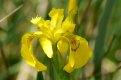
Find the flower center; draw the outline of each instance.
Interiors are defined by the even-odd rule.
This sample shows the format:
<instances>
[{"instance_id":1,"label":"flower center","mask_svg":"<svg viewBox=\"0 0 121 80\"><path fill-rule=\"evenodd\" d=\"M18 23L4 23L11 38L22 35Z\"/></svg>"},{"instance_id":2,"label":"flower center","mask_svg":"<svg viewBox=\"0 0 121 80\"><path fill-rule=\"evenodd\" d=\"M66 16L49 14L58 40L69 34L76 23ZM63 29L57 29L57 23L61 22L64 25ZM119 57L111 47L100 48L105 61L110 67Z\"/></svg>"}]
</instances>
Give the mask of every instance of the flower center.
<instances>
[{"instance_id":1,"label":"flower center","mask_svg":"<svg viewBox=\"0 0 121 80\"><path fill-rule=\"evenodd\" d=\"M80 45L79 40L77 40L73 39L72 41L71 39L71 49L72 51L76 51L79 47Z\"/></svg>"}]
</instances>

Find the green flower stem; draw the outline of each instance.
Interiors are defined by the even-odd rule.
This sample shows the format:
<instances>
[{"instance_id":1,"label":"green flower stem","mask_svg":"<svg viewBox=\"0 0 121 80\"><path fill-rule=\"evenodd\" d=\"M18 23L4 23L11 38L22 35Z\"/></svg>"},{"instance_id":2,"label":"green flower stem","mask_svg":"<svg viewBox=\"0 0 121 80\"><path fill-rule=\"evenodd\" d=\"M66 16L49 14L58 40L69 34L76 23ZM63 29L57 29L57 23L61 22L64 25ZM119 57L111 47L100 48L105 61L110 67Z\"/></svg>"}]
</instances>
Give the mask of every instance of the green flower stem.
<instances>
[{"instance_id":1,"label":"green flower stem","mask_svg":"<svg viewBox=\"0 0 121 80\"><path fill-rule=\"evenodd\" d=\"M64 71L63 68L64 66L61 64L64 62L61 62L62 58L60 54L57 52L57 48L56 45L53 45L53 51L54 53L52 58L47 60L49 61L49 63L47 71L48 69L49 73L49 77L50 79L48 80L72 80L70 78L70 74ZM42 72L38 72L37 76L37 80L44 80L43 77Z\"/></svg>"},{"instance_id":2,"label":"green flower stem","mask_svg":"<svg viewBox=\"0 0 121 80\"><path fill-rule=\"evenodd\" d=\"M98 30L98 34L95 46L95 52L94 50L95 57L94 55L95 69L94 74L98 74L100 75L95 75L95 80L101 80L101 74L100 76L101 72L101 63L104 56L104 45L106 33L108 21L111 14L112 9L114 4L116 0L107 0L105 7L105 9L102 15L98 25L99 26Z\"/></svg>"},{"instance_id":3,"label":"green flower stem","mask_svg":"<svg viewBox=\"0 0 121 80\"><path fill-rule=\"evenodd\" d=\"M37 80L44 80L43 77L42 72L38 72L37 75Z\"/></svg>"},{"instance_id":4,"label":"green flower stem","mask_svg":"<svg viewBox=\"0 0 121 80\"><path fill-rule=\"evenodd\" d=\"M50 65L49 72L50 80L56 80L55 77L55 71L53 61L54 60L50 59Z\"/></svg>"},{"instance_id":5,"label":"green flower stem","mask_svg":"<svg viewBox=\"0 0 121 80\"><path fill-rule=\"evenodd\" d=\"M50 73L51 80L70 80L70 74L65 72L61 66L62 66L61 62L58 60L61 58L58 52L57 51L57 46L55 45L53 45L53 50L54 52L53 57L51 61L51 70L50 71L51 75ZM52 70L53 70L53 71L52 72Z\"/></svg>"}]
</instances>

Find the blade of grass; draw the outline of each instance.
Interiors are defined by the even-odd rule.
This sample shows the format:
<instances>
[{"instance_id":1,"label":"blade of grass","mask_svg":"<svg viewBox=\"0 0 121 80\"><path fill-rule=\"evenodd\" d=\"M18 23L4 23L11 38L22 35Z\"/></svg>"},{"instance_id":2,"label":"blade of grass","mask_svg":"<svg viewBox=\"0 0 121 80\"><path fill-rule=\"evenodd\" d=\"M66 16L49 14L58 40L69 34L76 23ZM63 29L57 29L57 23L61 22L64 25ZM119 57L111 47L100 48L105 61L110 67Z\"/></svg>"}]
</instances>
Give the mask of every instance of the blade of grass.
<instances>
[{"instance_id":1,"label":"blade of grass","mask_svg":"<svg viewBox=\"0 0 121 80\"><path fill-rule=\"evenodd\" d=\"M0 18L0 23L6 19L17 11L24 6L23 5L23 4L19 6L7 15L1 19Z\"/></svg>"},{"instance_id":2,"label":"blade of grass","mask_svg":"<svg viewBox=\"0 0 121 80\"><path fill-rule=\"evenodd\" d=\"M94 55L95 69L94 74L98 74L101 73L101 62L103 58L104 54L104 45L106 33L107 27L108 22L113 8L113 6L115 2L115 0L107 0L104 10L103 14L101 15L101 19L99 21L98 25L99 29L98 27L98 33L96 41L94 53L96 55ZM95 75L95 80L101 80L101 75L97 75L96 77Z\"/></svg>"}]
</instances>

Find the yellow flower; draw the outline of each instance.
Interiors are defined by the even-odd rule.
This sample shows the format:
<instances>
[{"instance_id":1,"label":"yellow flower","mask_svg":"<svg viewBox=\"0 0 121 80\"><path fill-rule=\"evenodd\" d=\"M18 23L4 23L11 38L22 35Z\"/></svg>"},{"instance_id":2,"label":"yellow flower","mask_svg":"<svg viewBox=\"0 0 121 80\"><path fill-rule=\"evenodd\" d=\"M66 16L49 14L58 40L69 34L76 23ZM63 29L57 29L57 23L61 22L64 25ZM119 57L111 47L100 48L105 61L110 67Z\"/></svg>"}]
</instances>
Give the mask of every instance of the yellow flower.
<instances>
[{"instance_id":1,"label":"yellow flower","mask_svg":"<svg viewBox=\"0 0 121 80\"><path fill-rule=\"evenodd\" d=\"M75 26L74 22L73 21L73 17L76 13L77 11L77 2L74 2L77 0L70 0L69 8L68 13L68 14L67 18L63 21L64 16L63 13L64 10L62 9L54 9L54 8L50 11L49 15L51 18L51 20L44 20L43 18L39 17L34 18L30 21L34 24L41 30L37 31L36 31L32 33L26 33L22 38L22 43L21 54L24 59L37 70L40 71L46 70L47 68L44 64L37 60L34 55L32 49L32 44L35 39L38 39L41 45L44 52L47 56L49 58L53 58L53 54L57 54L53 52L53 50L52 45L56 45L60 53L64 54L68 54L67 53L69 49L69 55L66 56L67 60L68 60L66 64L63 69L67 72L70 73L74 70L79 68L85 65L88 61L92 54L92 52L88 45L88 42L83 38L79 36L73 34L73 33ZM74 3L74 6L71 7L72 3ZM75 6L76 8L74 8Z\"/></svg>"}]
</instances>

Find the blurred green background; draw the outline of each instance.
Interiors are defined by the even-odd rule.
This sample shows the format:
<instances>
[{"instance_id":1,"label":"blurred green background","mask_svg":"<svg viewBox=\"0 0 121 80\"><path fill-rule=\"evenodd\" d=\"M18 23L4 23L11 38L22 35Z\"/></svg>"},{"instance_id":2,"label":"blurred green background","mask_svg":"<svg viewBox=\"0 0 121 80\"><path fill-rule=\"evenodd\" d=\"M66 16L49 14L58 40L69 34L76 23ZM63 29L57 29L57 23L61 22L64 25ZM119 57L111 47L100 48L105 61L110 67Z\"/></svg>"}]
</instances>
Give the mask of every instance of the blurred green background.
<instances>
[{"instance_id":1,"label":"blurred green background","mask_svg":"<svg viewBox=\"0 0 121 80\"><path fill-rule=\"evenodd\" d=\"M94 53L92 58L87 65L82 68L72 73L72 75L74 74L73 79L71 80L121 80L121 28L121 0L78 0L78 4L79 8L78 9L78 13L76 16L76 26L75 33L79 35L86 38L89 42L89 44ZM20 54L21 44L21 39L22 35L28 32L31 32L37 29L30 23L30 21L32 17L41 16L45 19L50 19L48 16L49 11L53 8L64 8L65 10L65 15L66 17L67 13L68 0L0 0L0 80L36 80L36 76L37 72L23 60ZM36 49L39 51L40 47Z\"/></svg>"}]
</instances>

